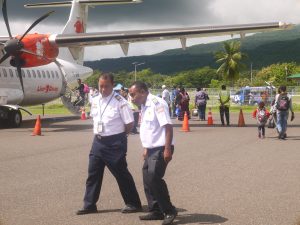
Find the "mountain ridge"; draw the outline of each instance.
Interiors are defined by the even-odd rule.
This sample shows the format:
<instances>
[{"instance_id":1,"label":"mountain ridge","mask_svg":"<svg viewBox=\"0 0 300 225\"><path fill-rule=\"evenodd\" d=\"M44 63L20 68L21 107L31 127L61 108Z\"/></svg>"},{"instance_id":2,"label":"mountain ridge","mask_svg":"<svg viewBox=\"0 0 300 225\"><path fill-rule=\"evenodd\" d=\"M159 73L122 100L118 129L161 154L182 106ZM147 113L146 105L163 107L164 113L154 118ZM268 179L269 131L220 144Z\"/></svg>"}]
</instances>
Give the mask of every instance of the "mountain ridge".
<instances>
[{"instance_id":1,"label":"mountain ridge","mask_svg":"<svg viewBox=\"0 0 300 225\"><path fill-rule=\"evenodd\" d=\"M222 49L224 41L205 44L201 44L190 46L186 50L178 49L172 49L151 55L124 57L113 59L105 59L94 61L86 61L84 65L91 67L92 69L107 72L111 72L124 71L131 72L133 69L132 61L145 62L144 65L139 66L139 70L149 68L156 73L166 74L170 75L181 71L194 69L209 66L216 69L219 65L215 63L214 53ZM244 62L247 65L253 64L253 69L260 69L271 64L282 62L293 62L300 63L300 55L296 53L300 51L300 25L297 25L292 29L253 34L242 39L230 39L233 40L241 40L241 52L248 54L248 60Z\"/></svg>"}]
</instances>

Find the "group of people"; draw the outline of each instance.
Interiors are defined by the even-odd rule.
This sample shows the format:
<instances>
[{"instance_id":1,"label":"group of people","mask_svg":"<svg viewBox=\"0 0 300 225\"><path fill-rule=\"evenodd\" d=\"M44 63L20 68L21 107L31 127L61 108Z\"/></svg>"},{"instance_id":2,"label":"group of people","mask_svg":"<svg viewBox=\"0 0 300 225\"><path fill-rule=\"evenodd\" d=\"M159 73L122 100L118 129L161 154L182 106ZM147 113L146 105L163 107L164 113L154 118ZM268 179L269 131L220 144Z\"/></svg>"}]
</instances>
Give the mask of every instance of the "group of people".
<instances>
[{"instance_id":1,"label":"group of people","mask_svg":"<svg viewBox=\"0 0 300 225\"><path fill-rule=\"evenodd\" d=\"M190 117L190 112L189 107L190 97L188 93L185 89L184 87L178 88L175 85L172 89L170 94L166 86L167 85L162 85L162 89L163 89L161 96L164 101L168 104L169 108L169 113L172 118L178 118L178 120L183 120L185 112L186 113L187 113L189 119Z\"/></svg>"},{"instance_id":2,"label":"group of people","mask_svg":"<svg viewBox=\"0 0 300 225\"><path fill-rule=\"evenodd\" d=\"M294 113L292 103L292 97L291 95L287 93L286 86L283 85L279 87L278 92L272 104L270 112L266 109L264 101L260 102L257 109L253 111L253 118L256 118L258 126L258 137L260 138L264 138L265 136L265 126L268 120L270 117L270 121L274 120L276 125L276 129L278 133L278 139L286 139L287 135L286 130L287 132L287 124L289 113L290 110L291 114L291 121L293 121L295 116Z\"/></svg>"},{"instance_id":3,"label":"group of people","mask_svg":"<svg viewBox=\"0 0 300 225\"><path fill-rule=\"evenodd\" d=\"M128 103L123 97L113 91L114 79L111 74L103 74L99 79L99 94L92 98L91 109L91 115L93 118L94 130L94 138L89 156L88 175L86 182L86 188L83 208L75 213L78 215L93 213L97 213L97 203L100 194L105 166L106 166L115 178L119 187L125 206L121 211L123 213L132 213L142 211L142 206L138 192L133 178L127 167L126 155L127 153L127 136L131 131L134 124L134 119L133 112ZM168 164L172 159L174 149L173 130L168 104L162 99L150 93L146 84L138 81L133 83L129 90L129 95L132 102L140 108L141 112L140 137L143 148L143 152L144 164L142 169L143 177L144 190L147 200L149 213L139 217L142 220L163 220L162 224L165 225L171 224L177 215L177 211L171 202L166 182L163 178Z\"/></svg>"},{"instance_id":4,"label":"group of people","mask_svg":"<svg viewBox=\"0 0 300 225\"><path fill-rule=\"evenodd\" d=\"M144 164L142 168L144 190L148 204L148 214L140 216L140 220L163 220L162 225L171 224L177 215L177 211L171 201L166 182L163 178L168 164L172 159L174 151L173 129L171 119L177 109L189 113L189 94L183 89L173 88L171 95L163 85L162 99L150 93L146 84L138 81L134 82L128 90L122 89L119 94L113 91L114 77L110 74L102 74L99 79L99 92L93 95L91 99L91 110L90 114L93 119L93 129L94 137L89 156L88 174L85 191L83 208L77 211L77 215L97 213L97 203L99 199L105 167L107 167L117 181L125 206L121 209L122 213L142 212L142 204L133 178L127 167L126 155L128 150L127 143L127 136L132 130L135 125L133 106L141 114L140 135L143 151ZM286 139L286 130L289 111L292 113L291 120L295 119L292 107L292 98L286 91L286 86L280 86L270 113L266 108L264 102L259 103L258 107L253 113L253 117L257 119L259 138L265 138L265 125L270 115L277 118L278 139ZM230 126L229 117L230 95L224 84L219 94L219 108L222 125L225 125L224 114L226 120L226 124ZM205 113L208 96L204 89L198 87L195 99L195 104L199 111L199 120L205 120ZM179 113L178 118L183 115Z\"/></svg>"}]
</instances>

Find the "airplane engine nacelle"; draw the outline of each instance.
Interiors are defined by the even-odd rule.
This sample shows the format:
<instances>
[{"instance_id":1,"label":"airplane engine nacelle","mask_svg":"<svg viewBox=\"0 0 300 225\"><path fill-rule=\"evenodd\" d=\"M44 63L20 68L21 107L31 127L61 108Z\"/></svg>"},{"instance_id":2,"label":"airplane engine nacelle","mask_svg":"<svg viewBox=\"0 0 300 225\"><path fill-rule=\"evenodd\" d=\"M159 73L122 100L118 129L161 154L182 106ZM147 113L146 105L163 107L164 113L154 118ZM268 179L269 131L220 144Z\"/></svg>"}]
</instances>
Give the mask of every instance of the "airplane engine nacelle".
<instances>
[{"instance_id":1,"label":"airplane engine nacelle","mask_svg":"<svg viewBox=\"0 0 300 225\"><path fill-rule=\"evenodd\" d=\"M22 67L33 67L45 65L50 63L54 61L58 55L59 51L58 47L52 45L49 41L49 36L51 35L39 34L28 34L22 39L23 49L27 50L29 52L21 52L20 57L22 63ZM13 67L14 65L14 57L12 57L11 63ZM16 38L20 38L19 36Z\"/></svg>"}]
</instances>

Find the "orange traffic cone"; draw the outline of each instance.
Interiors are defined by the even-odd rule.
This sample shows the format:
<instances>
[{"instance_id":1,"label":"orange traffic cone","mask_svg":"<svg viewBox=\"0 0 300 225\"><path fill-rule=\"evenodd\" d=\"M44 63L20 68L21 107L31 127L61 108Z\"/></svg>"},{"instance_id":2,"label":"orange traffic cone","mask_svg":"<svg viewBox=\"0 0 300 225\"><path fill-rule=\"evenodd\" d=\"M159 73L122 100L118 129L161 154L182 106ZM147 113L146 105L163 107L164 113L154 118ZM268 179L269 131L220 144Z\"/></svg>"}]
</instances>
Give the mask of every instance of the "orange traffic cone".
<instances>
[{"instance_id":1,"label":"orange traffic cone","mask_svg":"<svg viewBox=\"0 0 300 225\"><path fill-rule=\"evenodd\" d=\"M38 115L35 125L34 130L32 134L32 136L41 136L41 122L40 115Z\"/></svg>"},{"instance_id":2,"label":"orange traffic cone","mask_svg":"<svg viewBox=\"0 0 300 225\"><path fill-rule=\"evenodd\" d=\"M187 112L184 113L184 118L181 131L185 132L189 132L190 131L189 127L188 116Z\"/></svg>"},{"instance_id":3,"label":"orange traffic cone","mask_svg":"<svg viewBox=\"0 0 300 225\"><path fill-rule=\"evenodd\" d=\"M208 117L207 124L209 125L213 125L213 120L212 115L211 108L209 108Z\"/></svg>"},{"instance_id":4,"label":"orange traffic cone","mask_svg":"<svg viewBox=\"0 0 300 225\"><path fill-rule=\"evenodd\" d=\"M83 106L81 109L81 120L86 120L87 119L86 116L85 109Z\"/></svg>"},{"instance_id":5,"label":"orange traffic cone","mask_svg":"<svg viewBox=\"0 0 300 225\"><path fill-rule=\"evenodd\" d=\"M245 125L245 123L243 113L241 108L240 110L238 123L238 127L244 127Z\"/></svg>"}]
</instances>

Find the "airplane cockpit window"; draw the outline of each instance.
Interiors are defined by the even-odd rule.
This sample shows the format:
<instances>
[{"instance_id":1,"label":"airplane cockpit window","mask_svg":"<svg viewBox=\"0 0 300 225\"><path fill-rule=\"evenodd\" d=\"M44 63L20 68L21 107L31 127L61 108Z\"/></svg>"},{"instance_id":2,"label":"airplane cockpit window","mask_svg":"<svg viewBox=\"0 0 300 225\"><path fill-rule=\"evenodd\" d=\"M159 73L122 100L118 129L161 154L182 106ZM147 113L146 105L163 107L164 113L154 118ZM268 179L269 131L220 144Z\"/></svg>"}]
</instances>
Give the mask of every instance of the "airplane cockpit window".
<instances>
[{"instance_id":1,"label":"airplane cockpit window","mask_svg":"<svg viewBox=\"0 0 300 225\"><path fill-rule=\"evenodd\" d=\"M10 69L9 68L9 73L12 78L13 76L13 71Z\"/></svg>"},{"instance_id":2,"label":"airplane cockpit window","mask_svg":"<svg viewBox=\"0 0 300 225\"><path fill-rule=\"evenodd\" d=\"M36 74L34 70L32 71L33 77L34 78L36 78Z\"/></svg>"},{"instance_id":3,"label":"airplane cockpit window","mask_svg":"<svg viewBox=\"0 0 300 225\"><path fill-rule=\"evenodd\" d=\"M54 79L54 72L52 70L51 73L52 79Z\"/></svg>"},{"instance_id":4,"label":"airplane cockpit window","mask_svg":"<svg viewBox=\"0 0 300 225\"><path fill-rule=\"evenodd\" d=\"M37 70L38 79L39 78L41 78L41 74L39 70Z\"/></svg>"},{"instance_id":5,"label":"airplane cockpit window","mask_svg":"<svg viewBox=\"0 0 300 225\"><path fill-rule=\"evenodd\" d=\"M27 70L27 74L28 78L31 78L31 75L30 70Z\"/></svg>"},{"instance_id":6,"label":"airplane cockpit window","mask_svg":"<svg viewBox=\"0 0 300 225\"><path fill-rule=\"evenodd\" d=\"M46 71L47 76L50 80L50 75L49 71Z\"/></svg>"}]
</instances>

